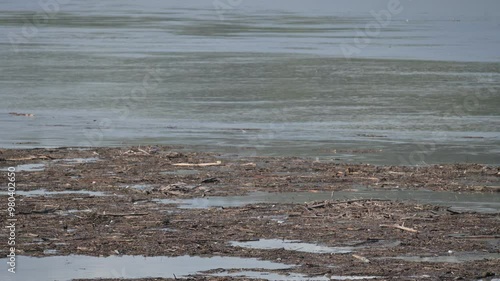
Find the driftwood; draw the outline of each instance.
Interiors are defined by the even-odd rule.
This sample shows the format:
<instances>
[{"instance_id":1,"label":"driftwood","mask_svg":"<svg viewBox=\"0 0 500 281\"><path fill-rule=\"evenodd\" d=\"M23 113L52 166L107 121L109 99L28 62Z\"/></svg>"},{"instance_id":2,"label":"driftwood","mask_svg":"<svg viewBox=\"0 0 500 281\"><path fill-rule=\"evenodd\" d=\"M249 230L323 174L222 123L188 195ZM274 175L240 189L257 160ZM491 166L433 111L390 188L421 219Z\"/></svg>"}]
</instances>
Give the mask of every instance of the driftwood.
<instances>
[{"instance_id":1,"label":"driftwood","mask_svg":"<svg viewBox=\"0 0 500 281\"><path fill-rule=\"evenodd\" d=\"M105 213L101 214L98 215L102 216L110 216L117 217L134 216L144 216L150 214L148 213L106 213L108 214Z\"/></svg>"},{"instance_id":2,"label":"driftwood","mask_svg":"<svg viewBox=\"0 0 500 281\"><path fill-rule=\"evenodd\" d=\"M195 166L200 167L211 166L215 166L220 165L223 163L220 161L215 161L217 162L205 163L176 163L171 165L178 166Z\"/></svg>"},{"instance_id":3,"label":"driftwood","mask_svg":"<svg viewBox=\"0 0 500 281\"><path fill-rule=\"evenodd\" d=\"M414 233L418 233L419 231L415 229L410 228L403 226L401 226L397 224L389 225L387 225L383 224L385 225L380 225L380 227L387 227L394 228L410 232Z\"/></svg>"},{"instance_id":4,"label":"driftwood","mask_svg":"<svg viewBox=\"0 0 500 281\"><path fill-rule=\"evenodd\" d=\"M365 263L369 263L371 261L365 257L358 255L354 254L351 256Z\"/></svg>"}]
</instances>

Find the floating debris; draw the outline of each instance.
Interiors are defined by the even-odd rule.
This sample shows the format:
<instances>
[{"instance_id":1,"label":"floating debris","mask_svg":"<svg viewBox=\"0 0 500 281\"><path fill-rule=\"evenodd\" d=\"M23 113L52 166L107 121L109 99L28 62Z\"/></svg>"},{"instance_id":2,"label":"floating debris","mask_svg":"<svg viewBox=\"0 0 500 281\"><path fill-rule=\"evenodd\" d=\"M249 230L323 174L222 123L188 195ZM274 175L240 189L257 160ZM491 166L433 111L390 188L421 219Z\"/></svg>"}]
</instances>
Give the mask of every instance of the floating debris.
<instances>
[{"instance_id":1,"label":"floating debris","mask_svg":"<svg viewBox=\"0 0 500 281\"><path fill-rule=\"evenodd\" d=\"M10 115L17 116L32 117L34 117L34 114L28 113L21 113L13 112L9 112Z\"/></svg>"}]
</instances>

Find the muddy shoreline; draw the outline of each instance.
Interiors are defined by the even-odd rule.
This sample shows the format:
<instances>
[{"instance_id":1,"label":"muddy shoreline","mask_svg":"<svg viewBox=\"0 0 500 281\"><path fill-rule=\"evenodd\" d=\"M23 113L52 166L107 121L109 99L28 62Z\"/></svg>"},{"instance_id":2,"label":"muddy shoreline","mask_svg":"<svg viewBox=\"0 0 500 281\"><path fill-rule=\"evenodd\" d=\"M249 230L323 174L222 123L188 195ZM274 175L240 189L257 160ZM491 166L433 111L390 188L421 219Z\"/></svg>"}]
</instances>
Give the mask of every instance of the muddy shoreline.
<instances>
[{"instance_id":1,"label":"muddy shoreline","mask_svg":"<svg viewBox=\"0 0 500 281\"><path fill-rule=\"evenodd\" d=\"M325 280L340 276L370 277L374 280L464 280L500 278L500 214L494 205L500 193L500 167L475 164L459 164L418 167L331 163L296 157L240 157L188 151L178 147L155 146L143 147L80 149L0 149L0 169L16 167L17 206L16 213L18 221L17 255L36 257L79 255L102 257L135 255L177 257L185 256L253 258L283 264L287 268L279 269L253 268L253 272L263 271L283 277ZM367 190L371 192L406 191L448 192L454 194L489 194L493 211L454 208L445 204L428 204L419 199L363 198L358 195ZM263 194L332 194L320 200L275 202L257 201L238 205L180 208L173 200L245 196L256 192ZM215 268L177 277L200 279L266 278L265 275L246 276L242 270ZM143 276L141 280L164 280L175 278L170 276ZM7 214L3 209L1 223L5 225ZM0 255L7 256L7 247L1 247ZM324 247L307 250L309 244ZM305 248L296 246L299 242L308 243ZM0 238L6 239L8 232L2 232ZM336 194L353 194L343 198ZM218 274L232 277L212 277ZM0 185L6 190L6 181Z\"/></svg>"}]
</instances>

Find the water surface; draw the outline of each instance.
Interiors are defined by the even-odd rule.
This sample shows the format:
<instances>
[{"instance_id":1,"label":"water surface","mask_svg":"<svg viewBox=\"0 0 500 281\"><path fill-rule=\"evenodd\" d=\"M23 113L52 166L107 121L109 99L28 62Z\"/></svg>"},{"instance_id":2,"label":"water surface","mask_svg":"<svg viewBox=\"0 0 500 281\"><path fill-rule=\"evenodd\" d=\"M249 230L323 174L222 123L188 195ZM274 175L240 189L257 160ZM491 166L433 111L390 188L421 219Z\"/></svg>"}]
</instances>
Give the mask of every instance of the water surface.
<instances>
[{"instance_id":1,"label":"water surface","mask_svg":"<svg viewBox=\"0 0 500 281\"><path fill-rule=\"evenodd\" d=\"M165 278L184 277L188 275L219 268L224 269L285 269L291 266L278 263L248 258L226 257L214 257L208 258L192 256L164 257L120 256L98 257L75 255L68 256L52 256L39 258L35 257L17 256L17 271L15 275L4 270L0 270L0 279L7 281L24 281L28 280L47 281L66 281L77 279L120 278L133 279L152 277ZM7 259L0 259L1 264L6 264Z\"/></svg>"},{"instance_id":2,"label":"water surface","mask_svg":"<svg viewBox=\"0 0 500 281\"><path fill-rule=\"evenodd\" d=\"M424 204L430 204L451 207L454 211L463 212L500 213L500 194L496 193L463 193L443 191L438 192L425 190L387 190L363 189L355 192L349 191L323 192L285 192L279 193L253 192L243 196L211 197L187 199L155 199L156 202L171 204L179 204L179 208L199 208L222 207L240 207L248 204L267 203L302 203L323 200L375 199L400 201L404 200Z\"/></svg>"},{"instance_id":3,"label":"water surface","mask_svg":"<svg viewBox=\"0 0 500 281\"><path fill-rule=\"evenodd\" d=\"M472 162L500 164L500 34L500 9L498 1L401 1L402 11L391 16L390 22L362 46L354 43L366 38L359 35L367 24L377 22L373 14L387 8L387 1L326 1L246 1L222 10L214 6L213 1L114 1L110 0L68 1L46 20L39 20L36 13L44 11L36 1L12 1L0 2L0 111L1 147L113 146L139 144L179 144L240 155L298 155L334 161L413 165L449 162ZM341 48L348 44L360 50L348 59ZM34 19L38 19L28 33L25 25ZM9 112L35 114L31 117L13 115Z\"/></svg>"}]
</instances>

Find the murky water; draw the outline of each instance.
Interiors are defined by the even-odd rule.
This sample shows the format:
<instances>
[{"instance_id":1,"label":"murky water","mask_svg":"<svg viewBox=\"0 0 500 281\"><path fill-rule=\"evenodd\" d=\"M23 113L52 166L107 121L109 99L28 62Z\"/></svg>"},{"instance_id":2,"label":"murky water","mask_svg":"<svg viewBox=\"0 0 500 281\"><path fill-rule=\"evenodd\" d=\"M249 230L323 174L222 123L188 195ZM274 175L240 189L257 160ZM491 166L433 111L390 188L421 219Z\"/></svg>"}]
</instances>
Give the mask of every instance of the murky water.
<instances>
[{"instance_id":1,"label":"murky water","mask_svg":"<svg viewBox=\"0 0 500 281\"><path fill-rule=\"evenodd\" d=\"M82 190L78 190L52 191L48 191L44 189L40 189L38 190L24 191L20 190L16 190L16 194L19 195L31 197L44 196L53 196L71 194L81 195L92 196L109 196L105 192L95 191ZM3 191L0 191L0 195L7 195L7 192Z\"/></svg>"},{"instance_id":2,"label":"murky water","mask_svg":"<svg viewBox=\"0 0 500 281\"><path fill-rule=\"evenodd\" d=\"M364 243L367 241L357 241L352 243L356 246L339 246L333 247L310 243L306 243L298 240L272 239L260 239L253 241L234 241L230 242L231 246L258 249L282 249L294 251L323 254L325 253L330 254L341 254L350 253L366 247L394 247L399 246L402 242L395 240L381 240Z\"/></svg>"},{"instance_id":3,"label":"murky water","mask_svg":"<svg viewBox=\"0 0 500 281\"><path fill-rule=\"evenodd\" d=\"M394 13L379 31L375 14L387 9L387 1L284 1L230 1L234 6L221 10L211 1L113 1L109 0L65 1L45 21L39 1L22 0L0 2L0 111L1 147L97 146L143 144L178 144L242 155L298 155L316 157L330 161L356 161L410 165L441 162L474 162L500 164L500 32L500 7L497 1L418 1L401 1L401 12ZM345 46L354 53L349 60L345 58ZM31 113L33 117L12 115L8 112Z\"/></svg>"},{"instance_id":4,"label":"murky water","mask_svg":"<svg viewBox=\"0 0 500 281\"><path fill-rule=\"evenodd\" d=\"M349 253L354 251L354 247L331 247L302 242L295 240L271 239L262 239L255 241L249 241L241 242L235 241L231 242L232 246L247 248L262 249L283 249L287 250L312 253L319 253L340 254Z\"/></svg>"},{"instance_id":5,"label":"murky water","mask_svg":"<svg viewBox=\"0 0 500 281\"><path fill-rule=\"evenodd\" d=\"M16 172L33 172L44 171L46 166L47 165L42 163L39 163L35 164L23 164L15 166L14 167ZM1 168L0 171L8 171L8 168Z\"/></svg>"},{"instance_id":6,"label":"murky water","mask_svg":"<svg viewBox=\"0 0 500 281\"><path fill-rule=\"evenodd\" d=\"M166 171L160 172L160 174L169 175L186 176L199 174L201 172L197 170L193 170L179 169L180 170L170 171Z\"/></svg>"},{"instance_id":7,"label":"murky water","mask_svg":"<svg viewBox=\"0 0 500 281\"><path fill-rule=\"evenodd\" d=\"M266 272L250 271L243 271L239 272L225 272L213 274L210 275L217 276L245 277L256 279L263 279L276 281L280 280L287 281L297 281L312 280L317 281L340 280L365 280L378 278L375 276L338 276L332 275L328 277L324 276L318 276L310 277L300 274L295 273L291 273L287 275L283 275L275 273Z\"/></svg>"},{"instance_id":8,"label":"murky water","mask_svg":"<svg viewBox=\"0 0 500 281\"><path fill-rule=\"evenodd\" d=\"M76 164L93 163L99 161L99 158L95 157L90 157L88 158L71 158L54 160L54 162L56 162L68 164Z\"/></svg>"},{"instance_id":9,"label":"murky water","mask_svg":"<svg viewBox=\"0 0 500 281\"><path fill-rule=\"evenodd\" d=\"M475 261L487 259L500 259L500 253L484 253L478 252L472 253L453 253L449 255L445 256L402 256L387 258L380 258L383 259L397 259L406 261L417 262L450 263L458 263L471 261Z\"/></svg>"},{"instance_id":10,"label":"murky water","mask_svg":"<svg viewBox=\"0 0 500 281\"><path fill-rule=\"evenodd\" d=\"M121 187L126 189L129 188L136 189L142 191L144 191L149 190L153 188L153 186L148 184L134 184L130 185L121 185Z\"/></svg>"},{"instance_id":11,"label":"murky water","mask_svg":"<svg viewBox=\"0 0 500 281\"><path fill-rule=\"evenodd\" d=\"M44 163L22 164L15 166L14 167L16 172L37 172L44 171L46 167L49 162L44 162ZM61 159L53 160L53 163L73 165L76 164L88 163L92 163L97 161L100 159L96 158L71 158L69 159ZM0 171L6 171L9 169L5 168L0 168Z\"/></svg>"},{"instance_id":12,"label":"murky water","mask_svg":"<svg viewBox=\"0 0 500 281\"><path fill-rule=\"evenodd\" d=\"M441 192L421 190L380 190L362 189L354 192L348 191L326 192L293 192L277 193L255 192L242 196L216 197L211 197L187 199L158 199L154 201L169 204L179 204L179 208L199 208L222 207L239 207L247 204L264 203L301 203L322 200L368 199L407 200L424 204L431 204L444 206L448 206L457 211L470 211L486 213L500 213L500 194L496 193L471 193Z\"/></svg>"},{"instance_id":13,"label":"murky water","mask_svg":"<svg viewBox=\"0 0 500 281\"><path fill-rule=\"evenodd\" d=\"M289 268L289 265L249 258L223 257L214 257L208 258L192 256L164 257L122 256L99 257L72 255L68 256L52 256L40 258L23 256L17 257L17 271L15 275L4 270L0 270L0 280L13 281L35 280L40 281L68 281L74 279L117 278L125 278L132 279L152 277L174 278L174 276L181 277L213 269L268 269L268 270ZM7 259L3 258L0 263L6 264Z\"/></svg>"}]
</instances>

